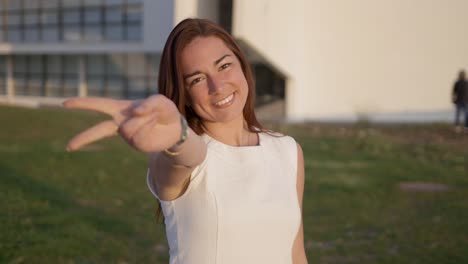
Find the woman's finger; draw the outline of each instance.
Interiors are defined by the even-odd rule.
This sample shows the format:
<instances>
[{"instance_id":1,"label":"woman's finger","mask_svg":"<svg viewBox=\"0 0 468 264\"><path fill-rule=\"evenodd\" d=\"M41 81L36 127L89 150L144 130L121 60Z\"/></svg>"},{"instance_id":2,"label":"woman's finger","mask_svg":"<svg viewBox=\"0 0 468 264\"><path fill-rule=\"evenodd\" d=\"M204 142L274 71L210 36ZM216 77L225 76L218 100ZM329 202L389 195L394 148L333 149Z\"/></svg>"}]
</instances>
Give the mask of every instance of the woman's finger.
<instances>
[{"instance_id":1,"label":"woman's finger","mask_svg":"<svg viewBox=\"0 0 468 264\"><path fill-rule=\"evenodd\" d=\"M157 119L157 115L158 114L154 113L150 115L136 116L135 116L122 123L119 127L119 132L122 136L125 139L130 143L132 143L132 138L135 133L143 126L149 122Z\"/></svg>"},{"instance_id":2,"label":"woman's finger","mask_svg":"<svg viewBox=\"0 0 468 264\"><path fill-rule=\"evenodd\" d=\"M156 117L150 120L138 129L132 137L132 141L135 146L137 146L137 149L144 152L151 152L160 151L169 147L175 144L180 137L180 134L174 133L175 128L165 125L161 125L158 119L158 115ZM148 137L148 135L155 135L155 131L157 128L159 136L154 136Z\"/></svg>"},{"instance_id":3,"label":"woman's finger","mask_svg":"<svg viewBox=\"0 0 468 264\"><path fill-rule=\"evenodd\" d=\"M118 126L114 121L108 120L109 121L104 121L82 132L76 136L71 140L69 142L67 146L67 151L73 151L78 149L92 142L108 137L112 136L116 134L118 130Z\"/></svg>"},{"instance_id":4,"label":"woman's finger","mask_svg":"<svg viewBox=\"0 0 468 264\"><path fill-rule=\"evenodd\" d=\"M89 97L78 97L74 98L68 99L63 102L63 107L71 109L79 109L95 111L110 115L111 116L116 117L124 114L125 111L132 105L133 101L123 100L117 100L105 98Z\"/></svg>"}]
</instances>

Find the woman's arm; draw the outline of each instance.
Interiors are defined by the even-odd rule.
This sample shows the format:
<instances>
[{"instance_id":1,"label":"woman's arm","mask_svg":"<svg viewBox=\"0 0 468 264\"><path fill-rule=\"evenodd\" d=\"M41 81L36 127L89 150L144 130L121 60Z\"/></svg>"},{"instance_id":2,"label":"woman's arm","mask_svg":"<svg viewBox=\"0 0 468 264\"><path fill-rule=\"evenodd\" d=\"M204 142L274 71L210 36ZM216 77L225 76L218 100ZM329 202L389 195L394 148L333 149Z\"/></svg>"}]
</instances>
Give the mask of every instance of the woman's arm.
<instances>
[{"instance_id":1,"label":"woman's arm","mask_svg":"<svg viewBox=\"0 0 468 264\"><path fill-rule=\"evenodd\" d=\"M189 128L188 129L187 140L179 146L170 148L170 152L163 151L150 154L149 173L155 186L153 186L157 193L159 198L167 201L176 199L184 193L185 182L196 166L200 164L205 159L207 149L206 145L200 136L199 136Z\"/></svg>"},{"instance_id":2,"label":"woman's arm","mask_svg":"<svg viewBox=\"0 0 468 264\"><path fill-rule=\"evenodd\" d=\"M298 143L297 145L298 152L297 177L297 182L296 184L298 199L301 211L301 224L295 240L293 246L292 254L293 256L293 264L304 264L308 263L305 251L304 242L304 236L302 216L302 210L304 187L305 178L304 175L304 161L302 149Z\"/></svg>"},{"instance_id":3,"label":"woman's arm","mask_svg":"<svg viewBox=\"0 0 468 264\"><path fill-rule=\"evenodd\" d=\"M71 151L77 150L90 143L108 137L119 134L131 147L143 152L150 153L150 173L160 198L166 200L174 199L179 195L185 181L196 166L202 162L206 155L206 146L202 139L188 127L187 138L180 146L173 147L181 138L184 127L180 114L175 104L169 99L162 95L154 95L144 100L136 101L89 97L67 99L63 104L65 108L89 110L106 114L112 117L112 119L101 122L83 131L74 137L68 144L67 149ZM165 152L168 148L171 152Z\"/></svg>"}]
</instances>

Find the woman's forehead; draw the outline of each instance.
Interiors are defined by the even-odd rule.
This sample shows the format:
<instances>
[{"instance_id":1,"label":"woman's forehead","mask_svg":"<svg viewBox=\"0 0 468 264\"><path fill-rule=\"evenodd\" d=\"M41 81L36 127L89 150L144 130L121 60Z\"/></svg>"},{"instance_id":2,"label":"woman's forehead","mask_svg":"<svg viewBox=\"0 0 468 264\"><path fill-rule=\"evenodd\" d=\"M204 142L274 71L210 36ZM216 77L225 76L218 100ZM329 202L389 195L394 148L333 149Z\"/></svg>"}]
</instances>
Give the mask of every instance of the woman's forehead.
<instances>
[{"instance_id":1,"label":"woman's forehead","mask_svg":"<svg viewBox=\"0 0 468 264\"><path fill-rule=\"evenodd\" d=\"M190 42L182 51L182 65L187 63L191 64L197 62L214 62L221 57L227 54L229 55L233 54L233 53L224 42L223 40L217 37L213 36L206 37L197 37Z\"/></svg>"}]
</instances>

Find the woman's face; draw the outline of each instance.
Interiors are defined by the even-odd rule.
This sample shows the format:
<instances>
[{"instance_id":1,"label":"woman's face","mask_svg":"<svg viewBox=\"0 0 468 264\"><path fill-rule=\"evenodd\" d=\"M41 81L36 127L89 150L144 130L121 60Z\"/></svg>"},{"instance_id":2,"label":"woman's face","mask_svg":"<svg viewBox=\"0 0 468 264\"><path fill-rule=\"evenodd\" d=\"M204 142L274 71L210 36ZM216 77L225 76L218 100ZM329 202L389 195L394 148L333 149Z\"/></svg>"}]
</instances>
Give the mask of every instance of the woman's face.
<instances>
[{"instance_id":1,"label":"woman's face","mask_svg":"<svg viewBox=\"0 0 468 264\"><path fill-rule=\"evenodd\" d=\"M203 122L227 122L232 121L238 118L243 119L242 112L247 99L248 91L248 85L242 70L240 62L234 54L225 44L220 38L211 37L198 37L193 40L182 50L181 59L181 65L184 78L184 83L191 99L190 105L201 118Z\"/></svg>"}]
</instances>

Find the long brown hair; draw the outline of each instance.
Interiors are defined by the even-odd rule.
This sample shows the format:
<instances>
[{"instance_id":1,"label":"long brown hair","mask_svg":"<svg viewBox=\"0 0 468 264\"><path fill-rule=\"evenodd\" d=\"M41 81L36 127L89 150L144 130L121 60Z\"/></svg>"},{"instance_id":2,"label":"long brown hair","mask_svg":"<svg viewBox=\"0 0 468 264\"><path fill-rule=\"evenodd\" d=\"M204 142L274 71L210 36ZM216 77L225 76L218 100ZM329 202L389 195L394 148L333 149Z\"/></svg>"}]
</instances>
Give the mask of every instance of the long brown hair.
<instances>
[{"instance_id":1,"label":"long brown hair","mask_svg":"<svg viewBox=\"0 0 468 264\"><path fill-rule=\"evenodd\" d=\"M200 136L205 132L200 116L192 109L188 103L189 99L184 84L183 74L181 71L181 54L183 49L193 40L197 37L202 37L215 36L222 40L235 55L239 60L248 85L248 93L246 103L243 110L243 116L247 124L248 129L252 132L257 132L264 129L256 118L254 110L255 102L255 84L252 72L249 64L244 54L232 36L228 33L220 26L215 23L205 19L190 18L182 21L172 30L166 42L162 55L160 64L158 85L160 94L164 95L173 101L176 105L180 113L185 116L191 129Z\"/></svg>"}]
</instances>

